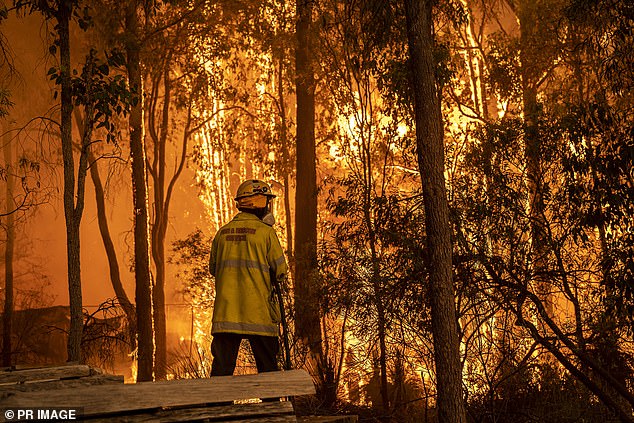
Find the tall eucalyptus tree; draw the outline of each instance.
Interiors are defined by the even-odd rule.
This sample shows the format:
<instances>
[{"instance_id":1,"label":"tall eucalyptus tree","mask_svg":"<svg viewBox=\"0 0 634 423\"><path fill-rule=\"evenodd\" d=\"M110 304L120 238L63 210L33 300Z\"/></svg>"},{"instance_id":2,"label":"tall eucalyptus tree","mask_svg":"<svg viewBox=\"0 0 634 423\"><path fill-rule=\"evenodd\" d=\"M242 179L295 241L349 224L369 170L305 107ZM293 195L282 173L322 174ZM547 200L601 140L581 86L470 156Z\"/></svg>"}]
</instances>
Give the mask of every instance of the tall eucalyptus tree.
<instances>
[{"instance_id":1,"label":"tall eucalyptus tree","mask_svg":"<svg viewBox=\"0 0 634 423\"><path fill-rule=\"evenodd\" d=\"M153 379L154 348L154 339L152 315L152 285L150 269L150 243L148 201L148 190L146 170L146 158L144 132L143 105L143 89L141 65L141 46L140 9L142 5L139 0L131 0L126 4L125 17L126 45L128 79L130 87L135 95L129 118L130 134L130 147L132 163L132 178L134 221L134 243L135 291L137 318L138 344L138 356L137 381L149 381Z\"/></svg>"},{"instance_id":2,"label":"tall eucalyptus tree","mask_svg":"<svg viewBox=\"0 0 634 423\"><path fill-rule=\"evenodd\" d=\"M313 0L297 0L296 7L297 18L296 25L297 45L295 55L295 68L297 107L296 112L297 135L296 160L296 186L295 205L296 209L295 220L295 290L296 330L297 336L306 344L314 362L319 363L322 358L322 339L320 311L320 303L318 298L317 253L317 190L315 140L315 80L313 66L310 60L313 56L312 27Z\"/></svg>"},{"instance_id":3,"label":"tall eucalyptus tree","mask_svg":"<svg viewBox=\"0 0 634 423\"><path fill-rule=\"evenodd\" d=\"M405 0L411 71L411 87L414 99L418 162L422 181L429 260L432 330L434 342L434 352L438 385L438 417L440 422L467 423L462 386L459 339L452 274L452 252L451 229L444 175L444 137L439 94L435 75L436 67L434 56L434 32L432 16L433 1L428 0Z\"/></svg>"}]
</instances>

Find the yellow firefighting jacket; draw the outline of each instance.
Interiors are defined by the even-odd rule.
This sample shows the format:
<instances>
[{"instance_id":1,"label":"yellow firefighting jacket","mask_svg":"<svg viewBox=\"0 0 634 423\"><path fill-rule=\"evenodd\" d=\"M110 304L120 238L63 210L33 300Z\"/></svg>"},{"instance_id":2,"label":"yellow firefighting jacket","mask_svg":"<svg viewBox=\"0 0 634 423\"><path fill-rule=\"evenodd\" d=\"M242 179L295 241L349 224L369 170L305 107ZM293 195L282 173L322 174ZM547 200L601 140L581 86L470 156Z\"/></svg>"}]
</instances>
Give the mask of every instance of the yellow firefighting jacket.
<instances>
[{"instance_id":1,"label":"yellow firefighting jacket","mask_svg":"<svg viewBox=\"0 0 634 423\"><path fill-rule=\"evenodd\" d=\"M288 270L281 245L273 228L265 224L255 215L242 212L235 216L231 222L221 228L213 239L208 270L215 278L216 295L214 305L212 321L212 333L232 333L277 336L280 319L280 310L274 293L271 278L272 274L280 282Z\"/></svg>"}]
</instances>

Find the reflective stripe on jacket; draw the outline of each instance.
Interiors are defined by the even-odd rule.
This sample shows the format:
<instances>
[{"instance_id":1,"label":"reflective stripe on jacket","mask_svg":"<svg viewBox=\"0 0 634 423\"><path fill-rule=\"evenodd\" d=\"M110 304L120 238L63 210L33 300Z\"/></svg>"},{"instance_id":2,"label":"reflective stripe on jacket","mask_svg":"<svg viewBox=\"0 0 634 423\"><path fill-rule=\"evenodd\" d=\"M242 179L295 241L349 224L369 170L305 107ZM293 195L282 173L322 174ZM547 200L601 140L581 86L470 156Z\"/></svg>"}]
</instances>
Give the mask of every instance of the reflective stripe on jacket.
<instances>
[{"instance_id":1,"label":"reflective stripe on jacket","mask_svg":"<svg viewBox=\"0 0 634 423\"><path fill-rule=\"evenodd\" d=\"M216 293L212 321L212 333L229 332L233 333L277 336L280 317L279 306L275 300L271 278L273 274L280 281L287 272L287 266L281 245L273 228L265 224L255 215L242 212L235 216L231 222L221 228L214 238L210 254L209 271L215 278Z\"/></svg>"}]
</instances>

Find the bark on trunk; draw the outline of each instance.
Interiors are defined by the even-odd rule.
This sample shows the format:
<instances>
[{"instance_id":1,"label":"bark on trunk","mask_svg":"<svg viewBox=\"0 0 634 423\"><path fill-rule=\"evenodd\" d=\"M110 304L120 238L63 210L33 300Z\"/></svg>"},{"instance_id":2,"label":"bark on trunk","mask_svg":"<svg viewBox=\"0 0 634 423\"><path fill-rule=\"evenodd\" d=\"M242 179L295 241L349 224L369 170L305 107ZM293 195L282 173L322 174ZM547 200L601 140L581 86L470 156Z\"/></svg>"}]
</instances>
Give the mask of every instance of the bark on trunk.
<instances>
[{"instance_id":1,"label":"bark on trunk","mask_svg":"<svg viewBox=\"0 0 634 423\"><path fill-rule=\"evenodd\" d=\"M466 423L466 418L462 388L459 339L452 279L452 253L451 234L444 176L444 147L439 95L436 84L433 45L432 3L428 0L405 0L411 71L411 82L414 95L418 161L422 180L426 221L427 243L429 257L432 329L438 388L438 422Z\"/></svg>"},{"instance_id":2,"label":"bark on trunk","mask_svg":"<svg viewBox=\"0 0 634 423\"><path fill-rule=\"evenodd\" d=\"M301 210L295 217L295 247L296 269L295 290L296 330L297 335L308 347L313 359L317 363L321 362L322 350L319 301L317 297L319 289L316 272L317 268L316 246L317 242L317 194L315 140L315 99L314 95L315 85L314 76L310 61L311 47L310 36L312 0L297 0L297 21L296 28L297 38L296 59L297 135L296 170L296 210Z\"/></svg>"},{"instance_id":3,"label":"bark on trunk","mask_svg":"<svg viewBox=\"0 0 634 423\"><path fill-rule=\"evenodd\" d=\"M75 207L75 171L73 155L72 132L72 100L70 66L70 38L69 29L71 14L71 5L61 1L56 17L58 22L61 73L61 137L63 161L64 185L64 205L67 241L67 264L70 310L70 325L67 348L68 352L68 361L81 362L81 343L83 324L80 260L80 247L79 230L81 218L81 214ZM78 187L80 182L78 177Z\"/></svg>"},{"instance_id":4,"label":"bark on trunk","mask_svg":"<svg viewBox=\"0 0 634 423\"><path fill-rule=\"evenodd\" d=\"M165 239L167 227L169 205L166 201L165 187L166 175L166 147L168 134L170 97L171 91L169 76L169 68L167 64L162 73L162 78L155 79L155 86L153 93L158 96L159 92L159 86L161 79L163 83L163 105L160 116L159 134L153 133L151 138L154 144L154 155L150 169L150 174L153 180L154 210L154 216L151 225L151 250L156 272L152 294L154 311L155 355L155 378L161 380L166 378L167 369L167 350L166 327L165 298ZM148 118L152 122L156 119L152 113ZM169 57L165 63L170 64Z\"/></svg>"},{"instance_id":5,"label":"bark on trunk","mask_svg":"<svg viewBox=\"0 0 634 423\"><path fill-rule=\"evenodd\" d=\"M152 295L150 269L148 204L144 138L143 113L143 89L141 75L138 6L137 1L129 1L126 10L126 23L127 41L126 45L128 78L131 89L136 92L137 103L131 108L129 120L130 132L130 145L132 165L132 185L133 191L135 255L135 270L138 343L138 366L137 381L151 381L153 377L153 363L154 347L152 313Z\"/></svg>"},{"instance_id":6,"label":"bark on trunk","mask_svg":"<svg viewBox=\"0 0 634 423\"><path fill-rule=\"evenodd\" d=\"M291 160L289 152L288 137L288 126L286 114L286 107L283 82L284 70L284 50L281 49L278 65L278 70L279 74L277 83L279 107L280 125L280 140L282 152L282 165L284 193L283 201L285 213L285 226L287 238L287 254L289 262L289 267L290 279L295 281L295 266L293 242L292 216L291 209L290 186Z\"/></svg>"}]
</instances>

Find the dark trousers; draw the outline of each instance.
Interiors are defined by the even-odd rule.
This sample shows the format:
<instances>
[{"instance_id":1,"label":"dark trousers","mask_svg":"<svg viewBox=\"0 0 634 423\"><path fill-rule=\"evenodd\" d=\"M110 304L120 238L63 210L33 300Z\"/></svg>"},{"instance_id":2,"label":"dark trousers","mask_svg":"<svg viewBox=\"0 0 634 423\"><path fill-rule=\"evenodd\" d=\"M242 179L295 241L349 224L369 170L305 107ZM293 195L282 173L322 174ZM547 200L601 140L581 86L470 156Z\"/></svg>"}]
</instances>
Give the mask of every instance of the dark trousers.
<instances>
[{"instance_id":1,"label":"dark trousers","mask_svg":"<svg viewBox=\"0 0 634 423\"><path fill-rule=\"evenodd\" d=\"M211 351L213 358L212 365L211 376L223 376L232 375L235 369L240 344L242 339L248 339L255 359L258 372L267 372L279 370L277 363L277 355L279 351L279 341L277 336L246 335L231 333L217 333L213 335L211 347Z\"/></svg>"}]
</instances>

